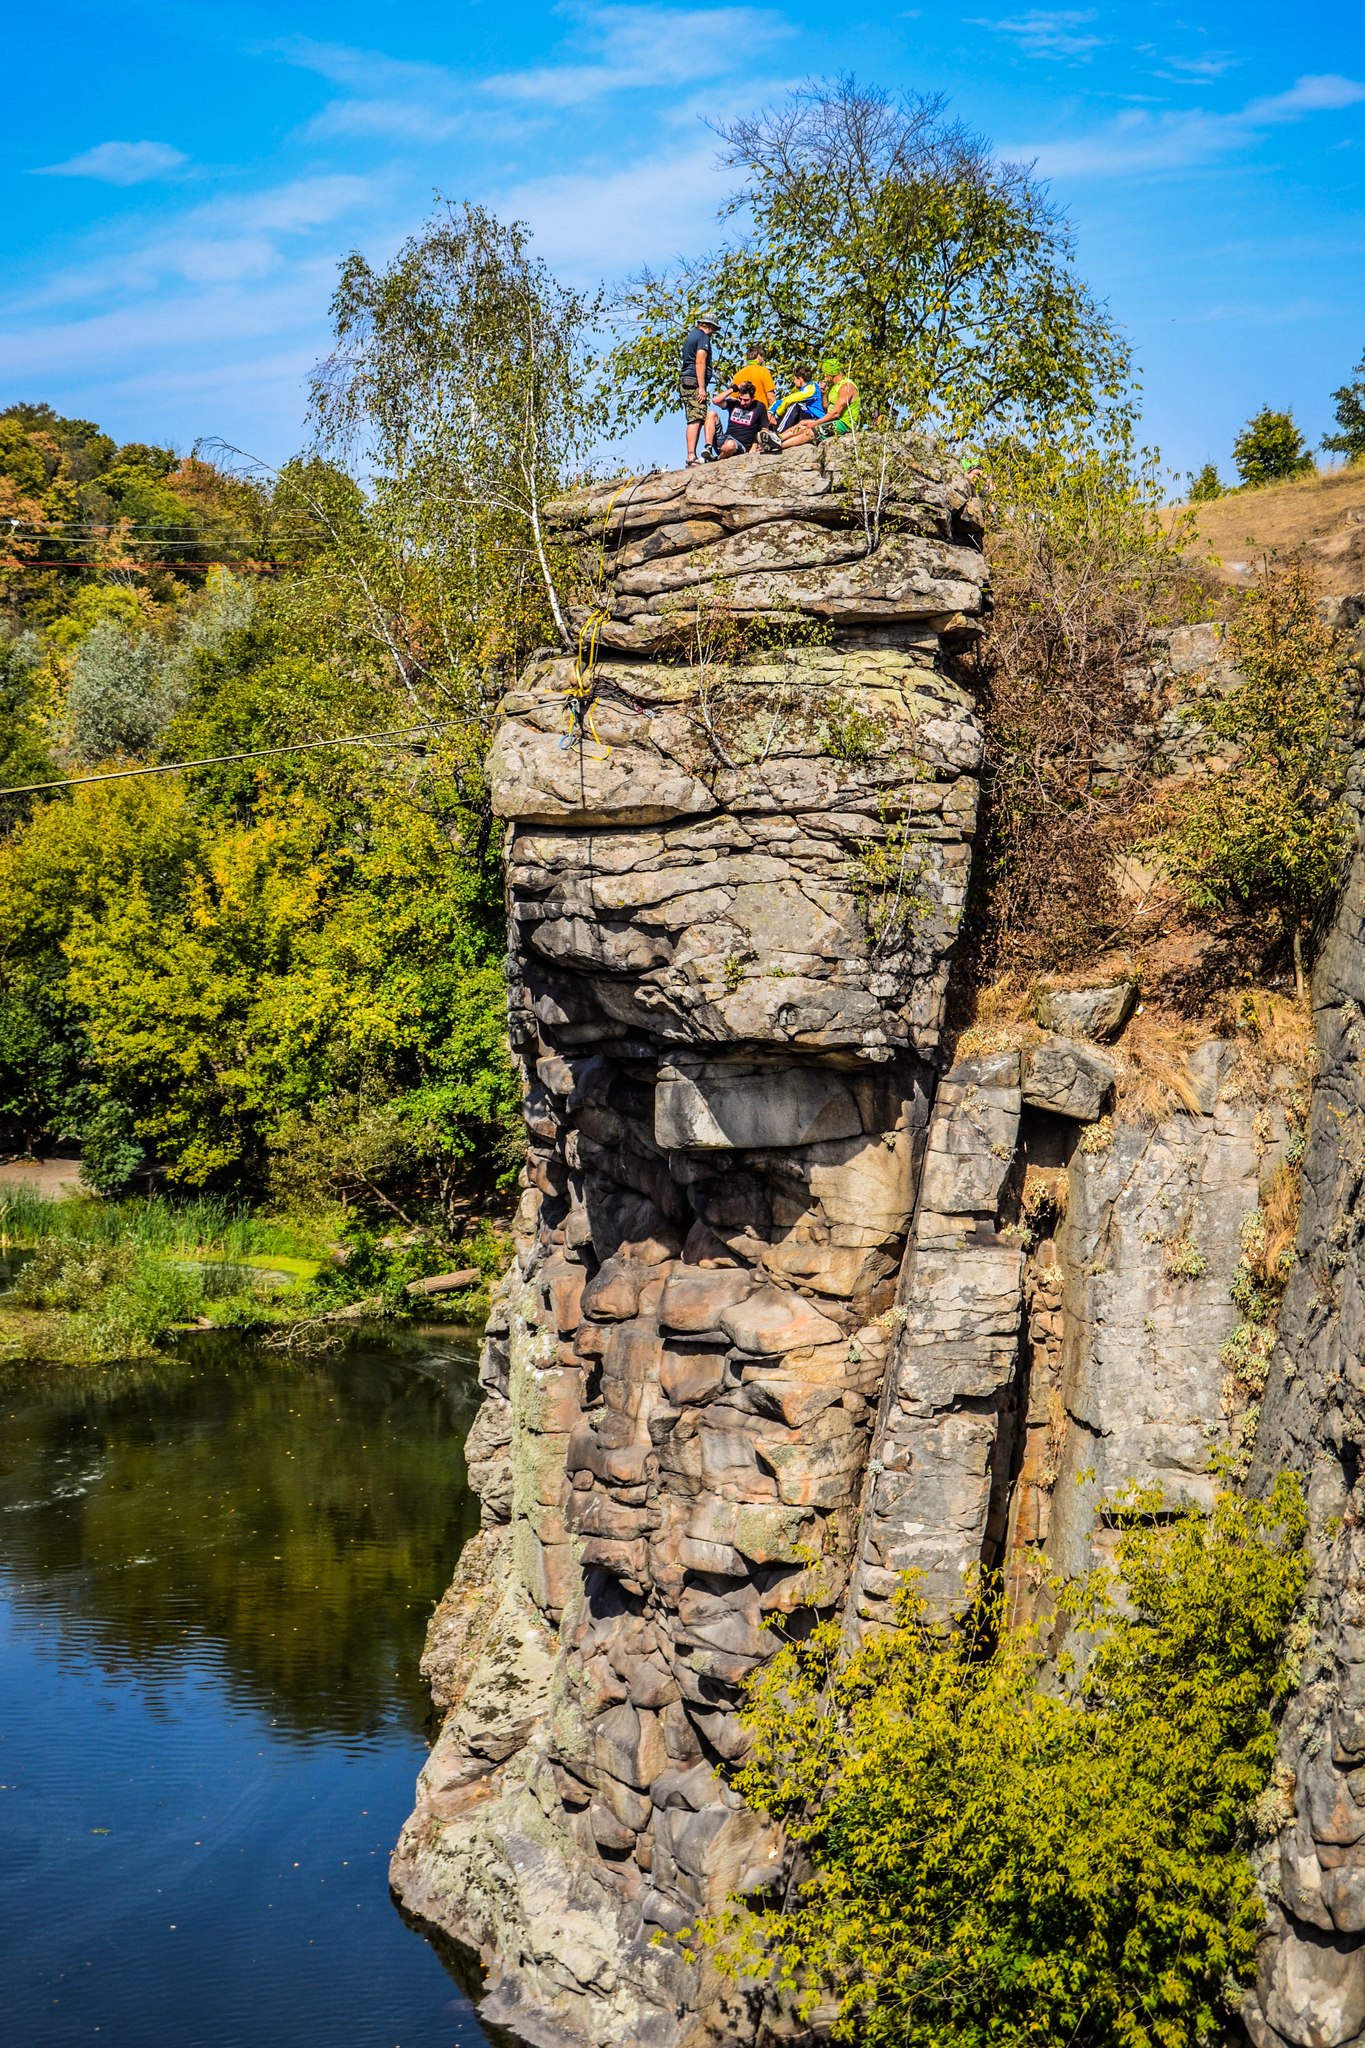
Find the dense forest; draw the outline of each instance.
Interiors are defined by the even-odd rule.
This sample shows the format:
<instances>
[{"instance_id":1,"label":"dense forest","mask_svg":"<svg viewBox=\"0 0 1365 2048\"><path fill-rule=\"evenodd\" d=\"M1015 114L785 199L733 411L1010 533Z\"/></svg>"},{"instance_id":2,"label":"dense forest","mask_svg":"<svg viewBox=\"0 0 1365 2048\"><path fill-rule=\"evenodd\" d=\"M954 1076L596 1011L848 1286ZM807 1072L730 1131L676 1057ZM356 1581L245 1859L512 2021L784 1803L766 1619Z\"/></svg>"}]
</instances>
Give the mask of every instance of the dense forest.
<instances>
[{"instance_id":1,"label":"dense forest","mask_svg":"<svg viewBox=\"0 0 1365 2048\"><path fill-rule=\"evenodd\" d=\"M0 889L7 910L0 952L0 1143L12 1149L80 1146L92 1184L109 1193L146 1179L248 1197L313 1194L438 1203L449 1213L490 1197L514 1169L512 1082L504 1048L501 907L495 844L476 784L455 764L429 708L401 692L332 595L342 541L294 477L248 481L218 463L136 443L119 447L94 424L23 404L0 415L0 511L11 532L0 571L0 783L20 785L397 730L403 738L86 784L45 797L4 796Z\"/></svg>"}]
</instances>

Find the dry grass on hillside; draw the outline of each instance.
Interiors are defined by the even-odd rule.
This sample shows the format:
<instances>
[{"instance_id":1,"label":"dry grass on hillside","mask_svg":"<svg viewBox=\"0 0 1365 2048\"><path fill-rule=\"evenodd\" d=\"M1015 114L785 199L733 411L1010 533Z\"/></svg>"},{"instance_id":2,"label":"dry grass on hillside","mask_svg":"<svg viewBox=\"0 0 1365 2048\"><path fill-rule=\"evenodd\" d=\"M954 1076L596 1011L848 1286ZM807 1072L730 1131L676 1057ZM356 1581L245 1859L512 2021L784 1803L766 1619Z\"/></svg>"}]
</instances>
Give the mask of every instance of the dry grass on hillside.
<instances>
[{"instance_id":1,"label":"dry grass on hillside","mask_svg":"<svg viewBox=\"0 0 1365 2048\"><path fill-rule=\"evenodd\" d=\"M1317 569L1325 593L1339 595L1365 593L1365 462L1325 471L1285 483L1231 493L1222 498L1186 508L1195 519L1195 539L1186 552L1201 565L1211 557L1215 573L1224 581L1241 587L1256 581L1264 556L1300 553Z\"/></svg>"}]
</instances>

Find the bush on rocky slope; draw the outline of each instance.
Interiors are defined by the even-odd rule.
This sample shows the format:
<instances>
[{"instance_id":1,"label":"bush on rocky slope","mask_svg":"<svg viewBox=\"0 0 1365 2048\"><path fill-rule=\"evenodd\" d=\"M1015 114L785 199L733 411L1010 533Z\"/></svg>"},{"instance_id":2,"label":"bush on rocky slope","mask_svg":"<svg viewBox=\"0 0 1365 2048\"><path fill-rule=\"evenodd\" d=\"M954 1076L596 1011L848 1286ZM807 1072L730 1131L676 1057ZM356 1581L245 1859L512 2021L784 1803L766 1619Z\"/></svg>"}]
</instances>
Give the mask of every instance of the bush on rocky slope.
<instances>
[{"instance_id":1,"label":"bush on rocky slope","mask_svg":"<svg viewBox=\"0 0 1365 2048\"><path fill-rule=\"evenodd\" d=\"M1265 1503L1220 1493L1210 1514L1187 1508L1171 1519L1156 1492L1133 1493L1118 1513L1116 1566L1059 1589L1060 1607L1091 1647L1058 1686L1047 1680L1037 1637L1008 1625L1001 1595L987 1593L962 1627L947 1635L928 1626L911 1585L902 1596L898 1625L847 1656L837 1624L787 1646L751 1682L745 1718L755 1746L736 1783L752 1803L780 1818L814 1874L766 1908L707 1921L696 1933L731 1975L773 1978L807 2016L833 1998L835 2038L879 2048L963 2048L1068 2042L1075 2048L1192 2048L1222 2032L1226 1987L1250 1979L1263 1912L1246 1852L1253 1806L1268 1782L1275 1744L1273 1709L1293 1684L1284 1644L1306 1581L1304 1504L1296 1482L1283 1477Z\"/></svg>"}]
</instances>

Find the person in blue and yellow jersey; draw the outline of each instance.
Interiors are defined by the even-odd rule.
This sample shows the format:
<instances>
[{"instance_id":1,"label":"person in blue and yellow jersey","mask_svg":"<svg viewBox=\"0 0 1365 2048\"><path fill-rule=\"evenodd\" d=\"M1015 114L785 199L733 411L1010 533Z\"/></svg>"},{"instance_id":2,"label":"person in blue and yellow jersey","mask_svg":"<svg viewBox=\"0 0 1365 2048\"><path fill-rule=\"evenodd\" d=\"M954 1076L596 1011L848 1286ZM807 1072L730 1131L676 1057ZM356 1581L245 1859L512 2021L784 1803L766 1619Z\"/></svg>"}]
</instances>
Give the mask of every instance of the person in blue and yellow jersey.
<instances>
[{"instance_id":1,"label":"person in blue and yellow jersey","mask_svg":"<svg viewBox=\"0 0 1365 2048\"><path fill-rule=\"evenodd\" d=\"M860 403L857 387L845 373L837 358L829 357L820 362L818 385L823 405L822 417L814 418L807 417L783 431L781 438L783 449L830 439L848 433L859 423Z\"/></svg>"},{"instance_id":2,"label":"person in blue and yellow jersey","mask_svg":"<svg viewBox=\"0 0 1365 2048\"><path fill-rule=\"evenodd\" d=\"M819 384L817 371L812 369L807 379L797 384L778 404L771 408L775 423L780 430L784 431L805 421L817 419L823 415L824 403Z\"/></svg>"}]
</instances>

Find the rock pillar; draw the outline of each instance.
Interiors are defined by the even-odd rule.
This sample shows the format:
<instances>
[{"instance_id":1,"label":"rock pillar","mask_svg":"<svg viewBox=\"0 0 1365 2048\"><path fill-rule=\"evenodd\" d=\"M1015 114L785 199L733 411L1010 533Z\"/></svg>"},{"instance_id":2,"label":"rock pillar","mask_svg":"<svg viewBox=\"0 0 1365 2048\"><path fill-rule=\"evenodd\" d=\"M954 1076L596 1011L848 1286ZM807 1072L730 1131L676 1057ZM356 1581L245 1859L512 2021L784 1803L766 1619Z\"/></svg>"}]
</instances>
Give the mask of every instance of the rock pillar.
<instances>
[{"instance_id":1,"label":"rock pillar","mask_svg":"<svg viewBox=\"0 0 1365 2048\"><path fill-rule=\"evenodd\" d=\"M580 494L552 514L582 565L581 652L533 662L506 703L490 766L496 807L507 823L512 1040L525 1077L528 1153L515 1256L484 1354L486 1401L469 1448L486 1520L435 1623L428 1660L446 1716L393 1868L408 1909L481 1951L493 1977L489 2013L533 2040L666 2045L747 2030L664 1936L774 1873L779 1842L724 1782L743 1740L734 1712L742 1682L771 1648L770 1619L798 1629L843 1601L925 1136L950 957L965 898L980 746L976 715L943 656L977 631L985 585L976 509L963 476L928 450L865 442L643 479Z\"/></svg>"},{"instance_id":2,"label":"rock pillar","mask_svg":"<svg viewBox=\"0 0 1365 2048\"><path fill-rule=\"evenodd\" d=\"M392 1867L407 1910L480 1952L490 1978L485 2014L545 2048L689 2048L754 2039L755 2016L671 1940L699 1914L772 1882L781 1844L726 1781L745 1744L735 1708L774 1635L837 1613L853 1633L885 1621L900 1573L915 1566L934 1611L953 1614L976 1565L1001 1562L1026 1613L1055 1553L1068 1570L1090 1563L1096 1506L1132 1477L1160 1477L1176 1497L1208 1494L1208 1455L1238 1433L1218 1352L1232 1331L1240 1230L1282 1129L1240 1082L1232 1049L1212 1041L1191 1058L1180 1110L1126 1120L1114 1100L1130 986L1057 995L1050 1017L963 1047L939 1079L945 991L964 905L978 801L979 725L949 658L979 630L986 578L967 480L927 448L852 436L841 444L590 488L552 510L551 529L579 565L578 652L533 661L507 700L490 767L496 809L506 821L512 1042L525 1079L527 1157L514 1260L490 1324L469 1462L485 1516L429 1636L427 1667L444 1720Z\"/></svg>"}]
</instances>

